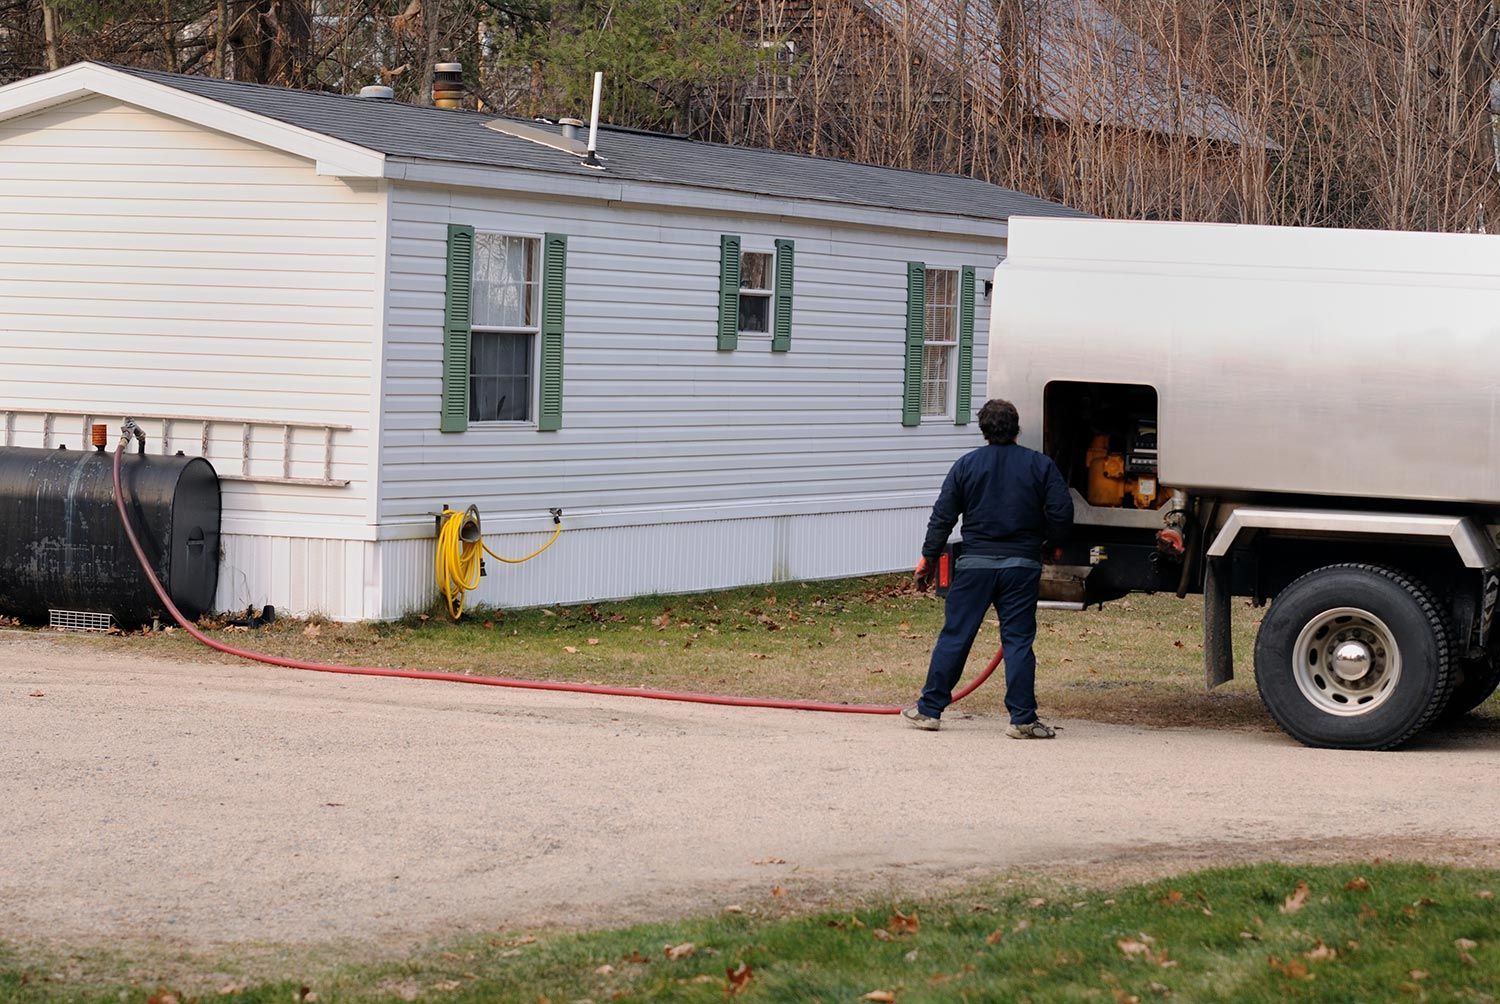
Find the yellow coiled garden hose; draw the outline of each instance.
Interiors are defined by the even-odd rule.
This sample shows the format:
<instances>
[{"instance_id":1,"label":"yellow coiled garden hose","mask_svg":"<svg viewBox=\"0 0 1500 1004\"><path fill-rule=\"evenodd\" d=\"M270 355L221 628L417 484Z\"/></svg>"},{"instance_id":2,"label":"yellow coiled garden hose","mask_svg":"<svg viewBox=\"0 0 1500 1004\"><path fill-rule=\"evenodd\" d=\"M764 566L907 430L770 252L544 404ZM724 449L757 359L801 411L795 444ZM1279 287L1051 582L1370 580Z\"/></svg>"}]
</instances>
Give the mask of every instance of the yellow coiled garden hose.
<instances>
[{"instance_id":1,"label":"yellow coiled garden hose","mask_svg":"<svg viewBox=\"0 0 1500 1004\"><path fill-rule=\"evenodd\" d=\"M554 529L549 539L533 552L518 558L505 557L491 550L483 543L480 517L477 507L471 506L462 512L445 507L439 517L439 528L435 560L435 578L453 620L459 619L463 608L465 593L478 587L482 572L482 561L485 554L507 564L520 564L539 556L553 545L562 533L561 510L551 509Z\"/></svg>"}]
</instances>

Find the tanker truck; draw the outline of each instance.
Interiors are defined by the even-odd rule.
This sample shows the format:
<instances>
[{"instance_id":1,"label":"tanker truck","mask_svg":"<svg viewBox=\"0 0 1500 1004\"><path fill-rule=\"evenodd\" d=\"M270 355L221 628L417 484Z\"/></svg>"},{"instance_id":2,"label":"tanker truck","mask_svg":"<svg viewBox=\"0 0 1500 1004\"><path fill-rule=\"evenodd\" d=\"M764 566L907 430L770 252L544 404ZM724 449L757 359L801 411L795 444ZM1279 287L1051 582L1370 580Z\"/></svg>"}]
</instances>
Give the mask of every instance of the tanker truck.
<instances>
[{"instance_id":1,"label":"tanker truck","mask_svg":"<svg viewBox=\"0 0 1500 1004\"><path fill-rule=\"evenodd\" d=\"M1073 490L1077 525L1044 574L1043 595L1050 604L1082 609L1140 591L1202 595L1205 684L1211 689L1232 679L1231 603L1267 604L1254 643L1254 674L1263 705L1283 731L1311 747L1379 750L1400 747L1433 725L1479 706L1498 685L1495 618L1500 568L1500 236L1030 218L1010 221L1008 256L995 272L988 370L988 396L1012 400L1023 418L1022 443L1052 456Z\"/></svg>"}]
</instances>

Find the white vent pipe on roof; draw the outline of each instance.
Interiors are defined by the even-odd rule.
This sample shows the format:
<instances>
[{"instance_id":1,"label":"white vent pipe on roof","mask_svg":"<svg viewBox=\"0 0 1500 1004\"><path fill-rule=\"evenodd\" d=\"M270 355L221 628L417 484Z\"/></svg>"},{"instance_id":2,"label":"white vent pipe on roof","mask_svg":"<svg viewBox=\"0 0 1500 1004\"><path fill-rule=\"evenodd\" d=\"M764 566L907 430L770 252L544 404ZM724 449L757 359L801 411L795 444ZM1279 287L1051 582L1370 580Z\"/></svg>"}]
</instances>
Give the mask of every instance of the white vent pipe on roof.
<instances>
[{"instance_id":1,"label":"white vent pipe on roof","mask_svg":"<svg viewBox=\"0 0 1500 1004\"><path fill-rule=\"evenodd\" d=\"M600 166L596 152L603 74L601 70L594 73L592 104L586 155L583 162L589 166Z\"/></svg>"}]
</instances>

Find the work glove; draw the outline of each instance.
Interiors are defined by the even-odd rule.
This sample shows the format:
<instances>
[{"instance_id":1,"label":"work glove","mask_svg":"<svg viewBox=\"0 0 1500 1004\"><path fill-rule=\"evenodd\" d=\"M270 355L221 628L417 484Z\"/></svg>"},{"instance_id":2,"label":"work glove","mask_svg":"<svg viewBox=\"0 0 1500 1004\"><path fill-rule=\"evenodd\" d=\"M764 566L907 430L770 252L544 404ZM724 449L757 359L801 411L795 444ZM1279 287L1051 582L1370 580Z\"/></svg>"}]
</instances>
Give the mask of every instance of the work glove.
<instances>
[{"instance_id":1,"label":"work glove","mask_svg":"<svg viewBox=\"0 0 1500 1004\"><path fill-rule=\"evenodd\" d=\"M925 592L934 585L937 574L937 562L930 562L924 557L919 560L914 572L913 579L915 588L920 592Z\"/></svg>"}]
</instances>

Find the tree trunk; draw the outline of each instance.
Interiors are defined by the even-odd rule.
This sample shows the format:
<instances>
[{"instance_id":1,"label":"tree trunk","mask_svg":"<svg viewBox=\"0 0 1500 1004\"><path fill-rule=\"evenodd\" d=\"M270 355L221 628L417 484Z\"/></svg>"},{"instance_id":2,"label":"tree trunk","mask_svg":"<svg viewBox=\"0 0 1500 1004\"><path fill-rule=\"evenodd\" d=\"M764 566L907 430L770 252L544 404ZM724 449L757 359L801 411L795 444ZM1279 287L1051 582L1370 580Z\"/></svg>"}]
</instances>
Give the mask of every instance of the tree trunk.
<instances>
[{"instance_id":1,"label":"tree trunk","mask_svg":"<svg viewBox=\"0 0 1500 1004\"><path fill-rule=\"evenodd\" d=\"M432 91L434 80L434 65L437 60L440 15L439 8L439 0L422 0L422 17L425 40L420 92L417 97L417 103L424 106L432 105Z\"/></svg>"},{"instance_id":2,"label":"tree trunk","mask_svg":"<svg viewBox=\"0 0 1500 1004\"><path fill-rule=\"evenodd\" d=\"M45 57L48 70L56 70L61 68L61 61L59 47L57 16L54 7L49 3L43 2L42 8L45 48Z\"/></svg>"},{"instance_id":3,"label":"tree trunk","mask_svg":"<svg viewBox=\"0 0 1500 1004\"><path fill-rule=\"evenodd\" d=\"M171 0L162 0L162 36L169 69L175 73L182 71L177 47L176 32L173 16Z\"/></svg>"},{"instance_id":4,"label":"tree trunk","mask_svg":"<svg viewBox=\"0 0 1500 1004\"><path fill-rule=\"evenodd\" d=\"M228 0L217 0L217 23L215 40L214 71L217 76L222 79L229 79L227 62L229 23L230 25Z\"/></svg>"}]
</instances>

